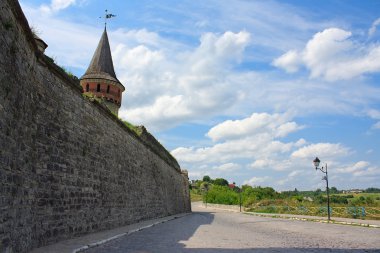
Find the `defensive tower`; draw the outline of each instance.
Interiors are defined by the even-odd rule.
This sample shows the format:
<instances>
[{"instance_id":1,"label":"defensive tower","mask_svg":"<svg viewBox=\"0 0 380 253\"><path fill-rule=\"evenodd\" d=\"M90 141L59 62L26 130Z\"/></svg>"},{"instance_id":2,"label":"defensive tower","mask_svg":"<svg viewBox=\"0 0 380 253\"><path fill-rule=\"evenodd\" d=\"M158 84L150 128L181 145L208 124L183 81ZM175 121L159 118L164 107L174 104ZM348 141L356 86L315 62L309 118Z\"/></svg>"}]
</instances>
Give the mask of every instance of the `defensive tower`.
<instances>
[{"instance_id":1,"label":"defensive tower","mask_svg":"<svg viewBox=\"0 0 380 253\"><path fill-rule=\"evenodd\" d=\"M80 83L83 89L84 93L92 94L96 97L103 99L105 104L111 111L117 115L121 104L122 97L122 93L125 89L121 82L117 79L114 69L108 37L106 27L105 27L104 31L88 68L84 75L80 79Z\"/></svg>"}]
</instances>

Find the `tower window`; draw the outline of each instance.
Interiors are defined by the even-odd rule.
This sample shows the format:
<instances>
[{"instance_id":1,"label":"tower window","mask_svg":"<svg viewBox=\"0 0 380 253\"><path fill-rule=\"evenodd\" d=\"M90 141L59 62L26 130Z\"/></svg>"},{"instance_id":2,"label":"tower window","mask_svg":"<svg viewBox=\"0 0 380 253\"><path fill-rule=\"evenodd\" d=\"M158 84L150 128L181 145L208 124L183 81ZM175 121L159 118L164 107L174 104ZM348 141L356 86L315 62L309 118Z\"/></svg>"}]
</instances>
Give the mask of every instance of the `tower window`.
<instances>
[{"instance_id":1,"label":"tower window","mask_svg":"<svg viewBox=\"0 0 380 253\"><path fill-rule=\"evenodd\" d=\"M118 95L120 95L120 89L118 89Z\"/></svg>"},{"instance_id":2,"label":"tower window","mask_svg":"<svg viewBox=\"0 0 380 253\"><path fill-rule=\"evenodd\" d=\"M108 85L107 88L107 93L111 92L110 91L110 85Z\"/></svg>"},{"instance_id":3,"label":"tower window","mask_svg":"<svg viewBox=\"0 0 380 253\"><path fill-rule=\"evenodd\" d=\"M86 87L86 92L89 92L89 84L87 82Z\"/></svg>"},{"instance_id":4,"label":"tower window","mask_svg":"<svg viewBox=\"0 0 380 253\"><path fill-rule=\"evenodd\" d=\"M97 92L100 92L100 84L98 82L97 87Z\"/></svg>"}]
</instances>

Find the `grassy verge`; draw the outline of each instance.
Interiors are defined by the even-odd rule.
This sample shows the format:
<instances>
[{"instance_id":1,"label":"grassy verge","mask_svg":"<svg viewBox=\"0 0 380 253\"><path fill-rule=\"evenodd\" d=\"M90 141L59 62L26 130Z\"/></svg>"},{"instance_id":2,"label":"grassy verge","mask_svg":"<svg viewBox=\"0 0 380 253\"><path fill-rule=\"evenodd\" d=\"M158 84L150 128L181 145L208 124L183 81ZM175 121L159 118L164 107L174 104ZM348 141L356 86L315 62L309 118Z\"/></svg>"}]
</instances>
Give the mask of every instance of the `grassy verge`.
<instances>
[{"instance_id":1,"label":"grassy verge","mask_svg":"<svg viewBox=\"0 0 380 253\"><path fill-rule=\"evenodd\" d=\"M196 194L192 192L190 192L191 203L192 202L202 201L203 199L202 195Z\"/></svg>"}]
</instances>

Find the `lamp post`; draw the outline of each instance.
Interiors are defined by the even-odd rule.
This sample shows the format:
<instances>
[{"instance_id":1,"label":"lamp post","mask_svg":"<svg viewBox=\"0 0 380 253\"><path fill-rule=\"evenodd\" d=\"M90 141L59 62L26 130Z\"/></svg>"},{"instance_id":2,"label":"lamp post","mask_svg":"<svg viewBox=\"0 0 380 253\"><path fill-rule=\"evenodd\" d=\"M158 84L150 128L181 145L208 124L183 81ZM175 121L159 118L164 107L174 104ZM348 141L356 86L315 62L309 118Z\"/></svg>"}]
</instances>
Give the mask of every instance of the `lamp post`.
<instances>
[{"instance_id":1,"label":"lamp post","mask_svg":"<svg viewBox=\"0 0 380 253\"><path fill-rule=\"evenodd\" d=\"M313 161L315 168L317 171L318 169L324 173L325 173L325 175L322 179L322 180L326 180L326 184L327 200L327 205L328 219L328 223L331 219L330 212L330 203L329 194L328 177L327 164L326 162L325 167L319 167L320 163L320 161L318 157L316 157Z\"/></svg>"},{"instance_id":2,"label":"lamp post","mask_svg":"<svg viewBox=\"0 0 380 253\"><path fill-rule=\"evenodd\" d=\"M207 197L208 189L208 185L206 182L204 185L203 191L204 189L205 195L205 208L207 208Z\"/></svg>"},{"instance_id":3,"label":"lamp post","mask_svg":"<svg viewBox=\"0 0 380 253\"><path fill-rule=\"evenodd\" d=\"M242 189L240 185L239 192L239 203L240 211L241 213L242 205L242 196L241 195Z\"/></svg>"}]
</instances>

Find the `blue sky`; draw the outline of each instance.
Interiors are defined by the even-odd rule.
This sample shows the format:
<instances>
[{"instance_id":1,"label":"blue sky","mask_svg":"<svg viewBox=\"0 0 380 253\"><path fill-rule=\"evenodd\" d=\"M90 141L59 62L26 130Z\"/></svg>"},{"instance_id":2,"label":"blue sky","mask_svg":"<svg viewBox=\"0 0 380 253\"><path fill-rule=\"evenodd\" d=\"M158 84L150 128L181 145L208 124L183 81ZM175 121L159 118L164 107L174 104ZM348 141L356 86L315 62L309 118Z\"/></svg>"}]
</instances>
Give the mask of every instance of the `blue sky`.
<instances>
[{"instance_id":1,"label":"blue sky","mask_svg":"<svg viewBox=\"0 0 380 253\"><path fill-rule=\"evenodd\" d=\"M119 116L137 125L145 125L175 156L183 169L188 169L191 180L206 176L227 178L230 182L273 187L278 190L323 188L322 174L313 169L312 160L317 156L328 165L331 185L341 189L380 187L380 1L295 1L246 1L242 0L170 1L28 0L20 3L30 23L49 46L45 54L55 58L58 63L80 77L86 69L101 35L104 25L100 17L106 9L118 16L110 21L107 28L117 75L126 88Z\"/></svg>"}]
</instances>

